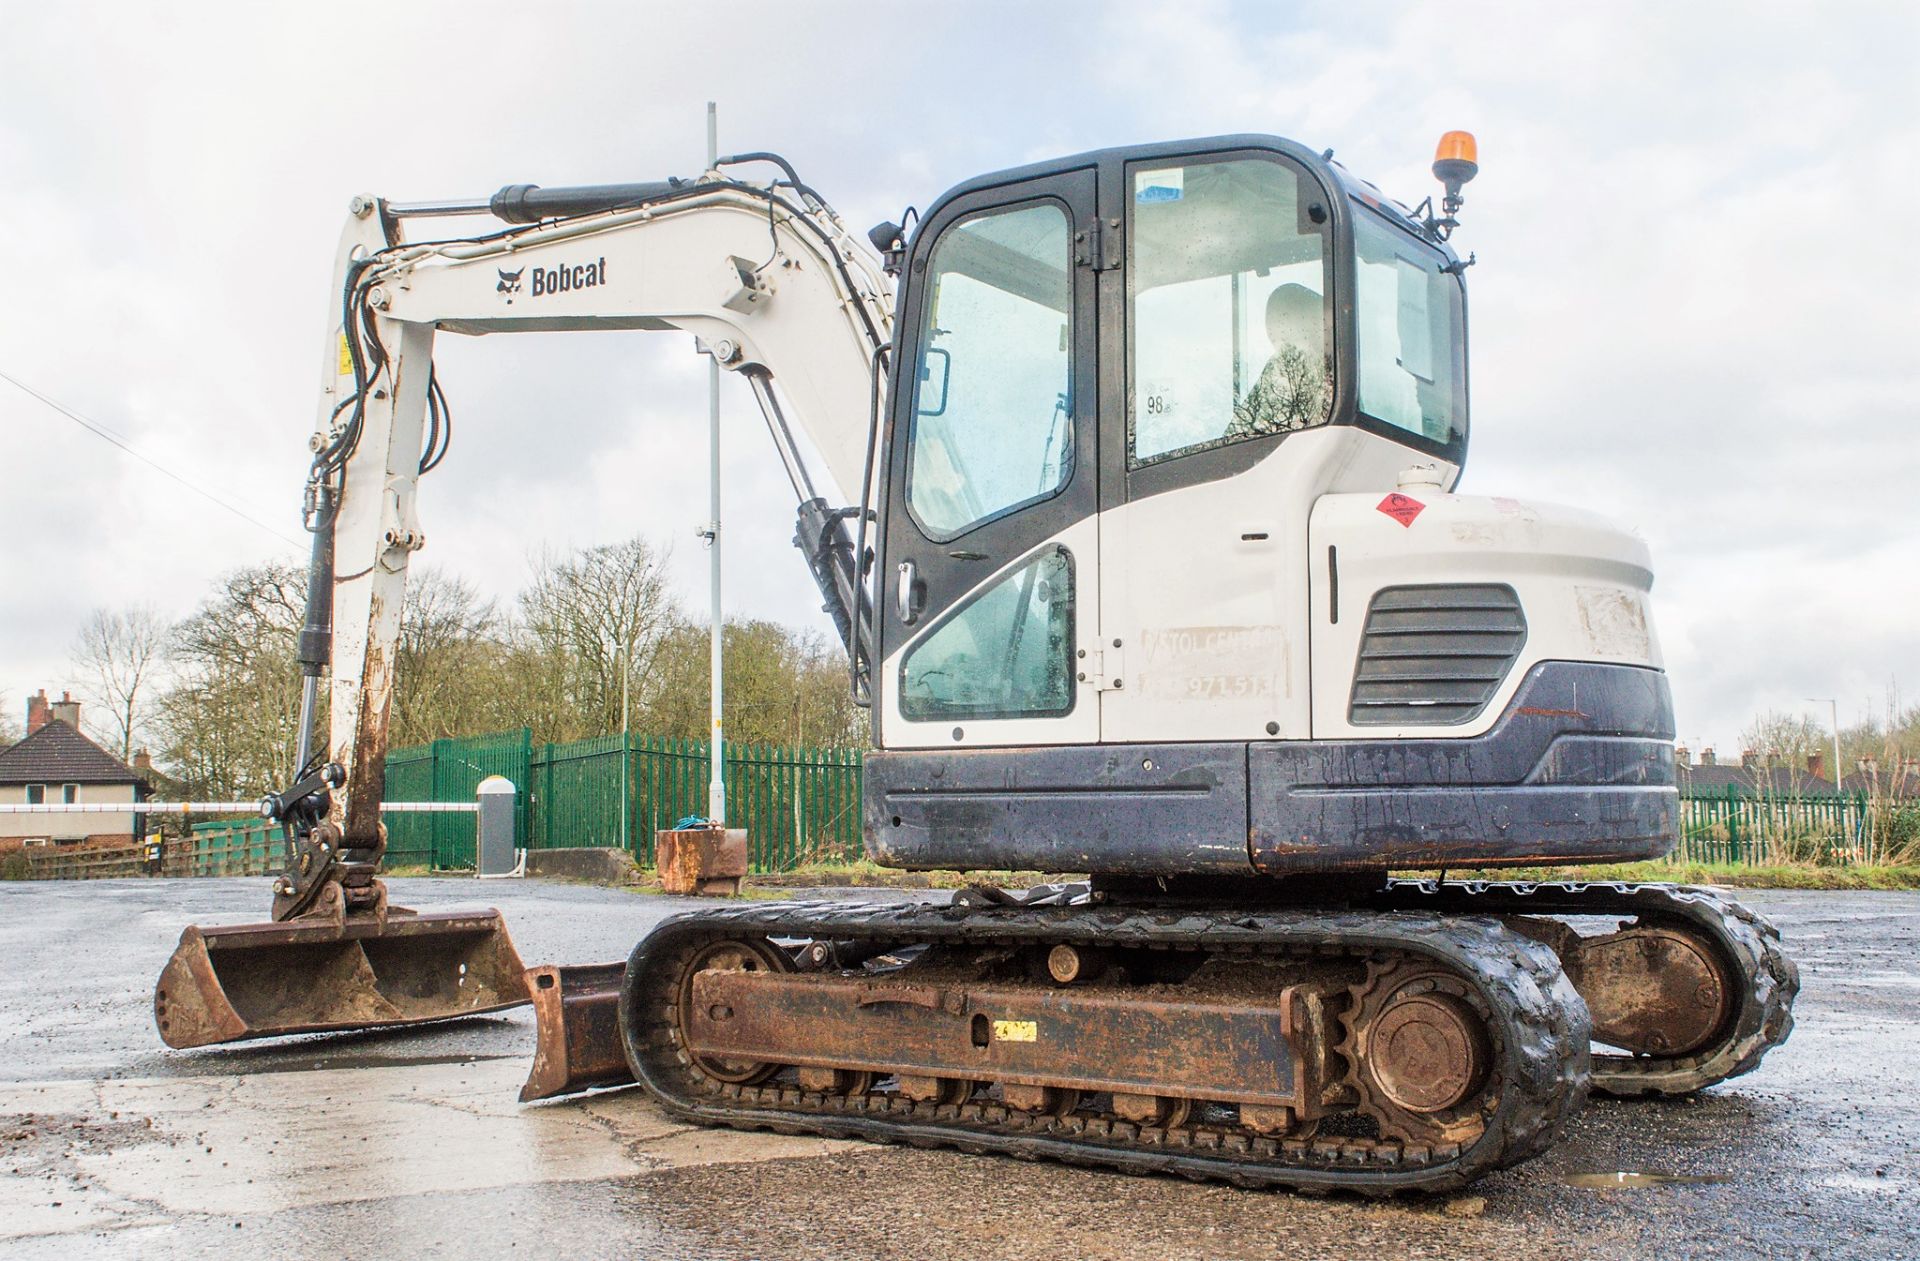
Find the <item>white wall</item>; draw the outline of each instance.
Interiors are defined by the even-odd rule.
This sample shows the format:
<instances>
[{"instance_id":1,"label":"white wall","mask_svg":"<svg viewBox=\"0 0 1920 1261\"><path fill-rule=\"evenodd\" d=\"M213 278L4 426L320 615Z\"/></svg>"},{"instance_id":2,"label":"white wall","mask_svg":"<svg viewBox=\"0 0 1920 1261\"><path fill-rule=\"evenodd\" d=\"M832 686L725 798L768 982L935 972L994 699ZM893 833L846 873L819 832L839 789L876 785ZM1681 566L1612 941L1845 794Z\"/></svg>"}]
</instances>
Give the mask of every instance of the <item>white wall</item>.
<instances>
[{"instance_id":1,"label":"white wall","mask_svg":"<svg viewBox=\"0 0 1920 1261\"><path fill-rule=\"evenodd\" d=\"M130 813L16 814L0 814L0 837L44 837L56 840L75 840L106 833L132 834L134 816ZM83 784L78 786L76 801L84 804L130 802L134 800L134 785L99 785ZM26 803L27 791L24 785L0 785L0 804ZM62 785L56 782L47 784L44 800L50 805L63 802Z\"/></svg>"}]
</instances>

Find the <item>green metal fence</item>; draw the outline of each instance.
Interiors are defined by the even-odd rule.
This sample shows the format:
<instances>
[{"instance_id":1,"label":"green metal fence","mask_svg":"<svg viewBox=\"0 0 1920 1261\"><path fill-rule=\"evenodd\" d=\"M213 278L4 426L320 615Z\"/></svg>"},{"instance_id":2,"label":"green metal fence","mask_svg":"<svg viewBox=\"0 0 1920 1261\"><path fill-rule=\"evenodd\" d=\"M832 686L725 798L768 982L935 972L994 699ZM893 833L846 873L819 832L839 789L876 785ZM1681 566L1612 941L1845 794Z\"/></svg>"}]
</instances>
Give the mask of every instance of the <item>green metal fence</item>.
<instances>
[{"instance_id":1,"label":"green metal fence","mask_svg":"<svg viewBox=\"0 0 1920 1261\"><path fill-rule=\"evenodd\" d=\"M279 828L260 819L236 820L227 819L196 823L192 826L190 874L195 876L260 875L280 872L284 864L284 841Z\"/></svg>"},{"instance_id":2,"label":"green metal fence","mask_svg":"<svg viewBox=\"0 0 1920 1261\"><path fill-rule=\"evenodd\" d=\"M1874 861L1879 856L1869 852L1869 800L1865 794L1807 796L1755 793L1734 786L1721 791L1692 793L1681 797L1682 837L1673 857L1690 862L1730 864L1769 864L1799 862L1841 863Z\"/></svg>"},{"instance_id":3,"label":"green metal fence","mask_svg":"<svg viewBox=\"0 0 1920 1261\"><path fill-rule=\"evenodd\" d=\"M703 741L612 735L565 743L535 745L528 730L465 740L442 740L389 753L384 797L390 801L471 801L480 779L498 773L517 785L516 833L524 847L538 849L602 846L627 849L642 865L653 862L654 833L690 816L705 816L708 808L709 745ZM729 824L748 830L750 863L757 872L788 870L804 861L850 859L861 855L861 750L728 745L725 770ZM453 868L473 866L473 820L467 815L396 815L388 817L388 863Z\"/></svg>"},{"instance_id":4,"label":"green metal fence","mask_svg":"<svg viewBox=\"0 0 1920 1261\"><path fill-rule=\"evenodd\" d=\"M529 728L461 740L445 739L389 752L383 798L392 802L472 802L480 781L498 774L516 784L515 837L531 836L528 787L535 750ZM385 817L388 834L387 864L394 866L426 866L436 868L469 868L475 865L475 821L469 814L396 814Z\"/></svg>"}]
</instances>

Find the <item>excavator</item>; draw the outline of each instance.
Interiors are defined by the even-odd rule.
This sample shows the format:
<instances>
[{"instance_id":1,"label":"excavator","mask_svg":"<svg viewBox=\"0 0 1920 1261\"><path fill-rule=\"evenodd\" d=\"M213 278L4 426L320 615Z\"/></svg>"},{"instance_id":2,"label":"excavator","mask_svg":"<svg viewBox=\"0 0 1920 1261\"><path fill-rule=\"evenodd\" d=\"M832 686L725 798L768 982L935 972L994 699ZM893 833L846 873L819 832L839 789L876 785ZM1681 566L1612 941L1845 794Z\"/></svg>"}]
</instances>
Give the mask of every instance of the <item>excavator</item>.
<instances>
[{"instance_id":1,"label":"excavator","mask_svg":"<svg viewBox=\"0 0 1920 1261\"><path fill-rule=\"evenodd\" d=\"M979 176L860 239L778 154L737 153L693 179L557 188L520 184L470 202L355 199L340 243L304 511L313 539L298 760L289 786L262 804L289 847L269 924L187 930L155 993L160 1032L172 1046L449 1018L534 1001L541 1039L524 1099L635 1080L671 1114L704 1124L867 1139L1320 1192L1445 1191L1545 1151L1589 1094L1681 1096L1749 1071L1790 1033L1798 973L1765 919L1713 890L1659 884L1499 882L1447 871L1656 859L1677 839L1673 707L1649 608L1650 556L1641 539L1585 512L1526 499L1456 494L1468 443L1465 260L1449 244L1478 156L1470 134L1447 133L1433 168L1445 194L1410 210L1321 151L1262 134L1110 148ZM415 913L386 903L380 809L400 610L410 557L424 544L416 489L445 454L453 421L431 359L438 334L674 329L751 387L797 500L796 540L847 653L850 688L872 716L863 792L866 852L894 869L1087 873L1085 880L1018 891L975 884L945 903L719 903L665 920L620 963L523 969L498 914ZM484 233L406 239L410 219L490 216ZM312 747L323 677L328 738Z\"/></svg>"}]
</instances>

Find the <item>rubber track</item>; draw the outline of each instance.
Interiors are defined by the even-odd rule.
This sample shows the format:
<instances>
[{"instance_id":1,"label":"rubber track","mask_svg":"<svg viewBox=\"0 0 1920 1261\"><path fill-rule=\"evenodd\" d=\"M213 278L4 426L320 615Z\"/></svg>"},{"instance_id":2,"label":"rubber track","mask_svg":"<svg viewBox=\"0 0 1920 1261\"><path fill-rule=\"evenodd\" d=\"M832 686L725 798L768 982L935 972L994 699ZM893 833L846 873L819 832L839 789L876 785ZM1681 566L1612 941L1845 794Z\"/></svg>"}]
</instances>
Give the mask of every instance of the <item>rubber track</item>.
<instances>
[{"instance_id":1,"label":"rubber track","mask_svg":"<svg viewBox=\"0 0 1920 1261\"><path fill-rule=\"evenodd\" d=\"M1550 949L1508 929L1495 918L1410 912L1386 916L1367 911L1249 910L1188 911L1124 907L970 908L925 904L871 906L840 902L774 904L707 910L665 920L634 949L621 996L621 1027L635 1075L672 1113L700 1123L1003 1153L1018 1157L1316 1192L1347 1190L1372 1195L1455 1189L1486 1172L1531 1158L1550 1146L1587 1093L1590 1033L1586 1010ZM1499 1103L1480 1138L1466 1148L1427 1149L1370 1139L1280 1140L1207 1124L1144 1129L1112 1116L1052 1118L1019 1113L985 1100L938 1107L883 1093L842 1098L778 1086L718 1087L689 1064L674 1027L681 966L707 941L762 937L974 945L1077 943L1125 947L1362 957L1397 953L1436 959L1477 986L1478 1005L1489 1022L1501 1080Z\"/></svg>"},{"instance_id":2,"label":"rubber track","mask_svg":"<svg viewBox=\"0 0 1920 1261\"><path fill-rule=\"evenodd\" d=\"M1448 881L1443 887L1430 880L1393 880L1379 902L1387 909L1485 915L1587 915L1632 917L1651 924L1683 925L1704 935L1744 981L1739 1003L1718 1043L1686 1057L1592 1056L1594 1090L1616 1096L1682 1096L1753 1070L1769 1050L1785 1041L1793 1028L1792 1004L1800 986L1797 966L1783 953L1779 929L1757 912L1710 888L1663 884Z\"/></svg>"}]
</instances>

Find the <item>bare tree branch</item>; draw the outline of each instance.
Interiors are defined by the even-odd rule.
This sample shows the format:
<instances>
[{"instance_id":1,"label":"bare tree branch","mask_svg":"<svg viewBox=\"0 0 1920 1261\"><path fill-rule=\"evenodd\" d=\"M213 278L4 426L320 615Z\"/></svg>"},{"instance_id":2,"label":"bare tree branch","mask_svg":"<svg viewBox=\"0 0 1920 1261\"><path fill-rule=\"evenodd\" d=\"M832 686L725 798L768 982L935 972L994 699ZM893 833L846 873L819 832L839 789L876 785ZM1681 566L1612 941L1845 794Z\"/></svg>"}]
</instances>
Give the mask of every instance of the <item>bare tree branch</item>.
<instances>
[{"instance_id":1,"label":"bare tree branch","mask_svg":"<svg viewBox=\"0 0 1920 1261\"><path fill-rule=\"evenodd\" d=\"M73 650L73 670L83 680L82 691L96 713L105 713L103 728L117 747L122 761L131 762L137 737L146 718L147 693L170 629L151 606L133 606L123 610L95 609L82 627Z\"/></svg>"}]
</instances>

